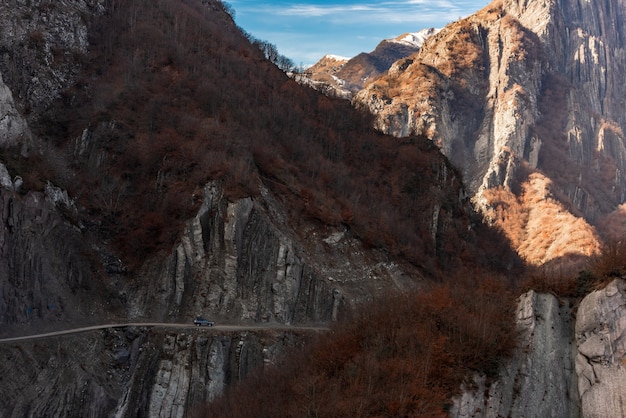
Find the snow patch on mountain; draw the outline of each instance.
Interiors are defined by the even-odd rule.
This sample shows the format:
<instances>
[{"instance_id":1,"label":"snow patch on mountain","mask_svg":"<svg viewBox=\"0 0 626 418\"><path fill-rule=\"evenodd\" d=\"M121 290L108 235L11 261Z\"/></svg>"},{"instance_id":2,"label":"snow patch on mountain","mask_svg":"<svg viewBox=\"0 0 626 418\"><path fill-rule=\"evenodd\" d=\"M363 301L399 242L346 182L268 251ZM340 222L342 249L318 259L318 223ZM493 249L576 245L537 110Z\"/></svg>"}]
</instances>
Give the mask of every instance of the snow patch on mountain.
<instances>
[{"instance_id":1,"label":"snow patch on mountain","mask_svg":"<svg viewBox=\"0 0 626 418\"><path fill-rule=\"evenodd\" d=\"M388 39L387 41L416 47L420 49L423 44L429 37L434 35L440 31L440 29L434 28L427 28L429 29L424 29L418 32L413 32L404 34L392 39Z\"/></svg>"},{"instance_id":2,"label":"snow patch on mountain","mask_svg":"<svg viewBox=\"0 0 626 418\"><path fill-rule=\"evenodd\" d=\"M332 54L328 54L323 57L323 59L325 59L338 61L342 61L346 62L350 60L350 58Z\"/></svg>"}]
</instances>

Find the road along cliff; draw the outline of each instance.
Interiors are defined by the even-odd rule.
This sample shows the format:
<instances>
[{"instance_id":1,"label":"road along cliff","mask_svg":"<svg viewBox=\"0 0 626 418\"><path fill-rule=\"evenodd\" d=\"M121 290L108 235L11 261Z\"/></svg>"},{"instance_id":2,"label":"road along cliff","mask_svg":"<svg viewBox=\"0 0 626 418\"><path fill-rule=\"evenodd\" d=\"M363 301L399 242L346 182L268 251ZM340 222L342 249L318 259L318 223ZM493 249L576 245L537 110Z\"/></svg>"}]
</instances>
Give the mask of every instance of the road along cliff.
<instances>
[{"instance_id":1,"label":"road along cliff","mask_svg":"<svg viewBox=\"0 0 626 418\"><path fill-rule=\"evenodd\" d=\"M255 368L277 364L286 351L297 349L325 328L301 327L220 326L199 329L187 324L152 324L154 325L101 326L99 330L80 330L80 334L48 335L26 341L0 343L0 381L4 395L0 401L0 411L4 417L44 416L57 417L69 416L118 417L150 416L159 417L183 417L221 393L225 387L238 381Z\"/></svg>"}]
</instances>

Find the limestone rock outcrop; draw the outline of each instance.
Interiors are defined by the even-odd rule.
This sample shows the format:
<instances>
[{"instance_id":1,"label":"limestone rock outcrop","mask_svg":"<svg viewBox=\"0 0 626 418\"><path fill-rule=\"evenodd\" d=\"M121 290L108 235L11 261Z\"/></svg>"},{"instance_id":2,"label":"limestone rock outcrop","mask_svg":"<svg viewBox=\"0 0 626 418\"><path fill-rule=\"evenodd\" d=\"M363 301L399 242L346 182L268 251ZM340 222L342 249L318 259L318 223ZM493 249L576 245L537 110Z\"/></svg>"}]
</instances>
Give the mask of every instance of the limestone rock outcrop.
<instances>
[{"instance_id":1,"label":"limestone rock outcrop","mask_svg":"<svg viewBox=\"0 0 626 418\"><path fill-rule=\"evenodd\" d=\"M517 313L517 322L521 343L515 354L502 367L496 379L488 384L485 376L475 376L474 381L463 388L463 394L455 400L451 415L455 417L492 417L509 416L532 417L580 417L575 376L573 372L574 352L571 336L572 323L570 307L562 304L552 295L530 291L519 298Z\"/></svg>"},{"instance_id":2,"label":"limestone rock outcrop","mask_svg":"<svg viewBox=\"0 0 626 418\"><path fill-rule=\"evenodd\" d=\"M0 411L3 417L63 417L68 416L115 417L182 417L214 398L228 385L238 381L255 368L274 363L285 351L305 341L310 337L280 331L219 333L191 329L181 333L135 327L98 331L79 335L59 337L53 340L3 344L0 348L0 383L3 389L3 395L0 400Z\"/></svg>"},{"instance_id":3,"label":"limestone rock outcrop","mask_svg":"<svg viewBox=\"0 0 626 418\"><path fill-rule=\"evenodd\" d=\"M10 189L0 186L0 217L2 224L0 231L0 321L3 325L0 333L7 337L10 332L23 333L26 325L31 332L62 327L69 321L83 324L92 322L89 316L94 315L102 319L118 311L119 306L106 288L106 283L98 273L97 264L92 257L97 256L89 247L90 240L71 219L71 207L64 216L53 201L60 196L37 192L33 192L23 196ZM102 300L87 296L94 293L106 295Z\"/></svg>"},{"instance_id":4,"label":"limestone rock outcrop","mask_svg":"<svg viewBox=\"0 0 626 418\"><path fill-rule=\"evenodd\" d=\"M479 207L489 210L490 202L484 191L496 188L518 193L529 172L545 173L552 183L552 193L557 195L564 208L593 226L619 208L626 197L626 143L623 131L626 122L623 107L626 85L623 80L626 57L624 42L626 5L624 1L591 2L579 0L530 2L514 0L495 1L474 15L451 24L426 41L419 53L407 60L397 61L386 76L368 86L355 97L355 105L366 107L376 115L376 127L399 137L421 132L431 137L462 172L468 187ZM576 247L567 249L575 254Z\"/></svg>"},{"instance_id":5,"label":"limestone rock outcrop","mask_svg":"<svg viewBox=\"0 0 626 418\"><path fill-rule=\"evenodd\" d=\"M451 415L457 417L488 417L511 416L610 418L623 417L626 410L626 372L624 366L626 355L626 283L625 279L616 279L605 287L586 296L579 304L574 321L571 309L566 302L557 300L554 296L530 291L519 299L517 318L521 344L514 356L501 367L498 377L488 383L485 376L475 376L473 383L464 385L461 396L455 399Z\"/></svg>"},{"instance_id":6,"label":"limestone rock outcrop","mask_svg":"<svg viewBox=\"0 0 626 418\"><path fill-rule=\"evenodd\" d=\"M19 112L24 113L35 113L45 108L73 81L79 72L81 55L87 52L89 44L88 33L91 16L96 16L105 12L104 0L61 0L53 2L38 0L8 0L0 3L0 14L3 18L3 22L0 26L0 71L6 83L12 86L13 97L19 102Z\"/></svg>"},{"instance_id":7,"label":"limestone rock outcrop","mask_svg":"<svg viewBox=\"0 0 626 418\"><path fill-rule=\"evenodd\" d=\"M623 417L626 411L626 281L617 278L602 290L594 291L583 300L578 308L575 335L578 352L576 359L576 372L578 376L578 385L582 406L582 416L592 418L599 417L614 418Z\"/></svg>"},{"instance_id":8,"label":"limestone rock outcrop","mask_svg":"<svg viewBox=\"0 0 626 418\"><path fill-rule=\"evenodd\" d=\"M224 199L220 187L213 183L205 186L203 203L196 216L189 223L180 243L168 257L146 264L146 270L140 274L151 279L152 286L142 286L142 279L131 283L124 293L129 302L129 315L133 317L189 319L200 314L221 318L236 318L240 320L285 323L322 322L333 321L359 303L367 299L377 287L404 289L414 288L417 284L414 278L417 273L407 266L407 271L396 263L387 261L383 253L363 249L362 244L340 228L323 230L311 229L310 233L315 239L306 244L300 241L295 231L289 229L285 214L269 192L263 191L263 200L245 198L232 203Z\"/></svg>"},{"instance_id":9,"label":"limestone rock outcrop","mask_svg":"<svg viewBox=\"0 0 626 418\"><path fill-rule=\"evenodd\" d=\"M10 146L14 146L21 143L26 144L30 138L30 133L26 122L16 108L11 91L4 83L0 71L0 146L5 147Z\"/></svg>"}]
</instances>

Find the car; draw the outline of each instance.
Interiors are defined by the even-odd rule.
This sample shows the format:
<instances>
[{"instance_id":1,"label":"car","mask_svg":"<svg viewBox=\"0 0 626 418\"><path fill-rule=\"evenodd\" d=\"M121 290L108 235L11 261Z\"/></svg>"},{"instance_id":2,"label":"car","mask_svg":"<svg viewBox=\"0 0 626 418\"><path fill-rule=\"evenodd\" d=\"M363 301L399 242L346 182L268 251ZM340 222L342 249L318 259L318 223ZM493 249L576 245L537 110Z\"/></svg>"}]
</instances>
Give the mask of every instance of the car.
<instances>
[{"instance_id":1,"label":"car","mask_svg":"<svg viewBox=\"0 0 626 418\"><path fill-rule=\"evenodd\" d=\"M212 327L214 324L214 322L207 320L201 317L198 317L193 321L196 326L207 326Z\"/></svg>"}]
</instances>

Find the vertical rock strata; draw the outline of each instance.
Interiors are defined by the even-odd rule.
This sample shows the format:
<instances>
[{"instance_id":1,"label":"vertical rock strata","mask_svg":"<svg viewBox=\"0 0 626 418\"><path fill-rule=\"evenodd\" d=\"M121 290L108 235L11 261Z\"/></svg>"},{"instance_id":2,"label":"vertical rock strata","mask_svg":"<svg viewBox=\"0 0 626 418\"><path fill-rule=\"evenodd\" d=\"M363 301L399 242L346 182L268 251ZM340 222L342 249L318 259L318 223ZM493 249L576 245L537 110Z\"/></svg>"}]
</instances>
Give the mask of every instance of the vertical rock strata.
<instances>
[{"instance_id":1,"label":"vertical rock strata","mask_svg":"<svg viewBox=\"0 0 626 418\"><path fill-rule=\"evenodd\" d=\"M40 341L3 345L0 350L0 383L3 395L0 399L0 414L5 418L86 416L95 417L183 417L221 393L225 386L238 381L256 367L275 362L286 351L309 338L277 331L254 333L247 332L222 334L206 330L187 330L183 332L152 331L142 328L128 328L123 330L107 330Z\"/></svg>"},{"instance_id":2,"label":"vertical rock strata","mask_svg":"<svg viewBox=\"0 0 626 418\"><path fill-rule=\"evenodd\" d=\"M465 418L472 417L498 417L502 416L537 417L579 417L575 376L573 372L573 358L574 352L571 340L571 312L568 306L562 306L554 296L531 291L521 296L518 304L517 319L521 343L517 351L501 369L497 378L488 385L485 376L475 376L473 384L465 386L462 396L456 400L452 412L452 416Z\"/></svg>"},{"instance_id":3,"label":"vertical rock strata","mask_svg":"<svg viewBox=\"0 0 626 418\"><path fill-rule=\"evenodd\" d=\"M457 166L463 169L470 190L477 194L481 189L499 186L510 186L515 179L517 166L523 161L532 168L550 169L553 163L542 150L547 143L564 148L567 154L557 156L576 164L593 166L594 170L582 174L594 176L602 174L599 164L603 161L619 171L606 187L611 190L610 201L600 201L582 180L569 186L560 183L579 209L592 219L624 201L624 166L625 160L623 99L626 89L622 79L626 65L626 53L624 42L626 4L620 0L604 2L564 1L530 2L515 0L493 3L474 15L450 25L426 42L419 53L408 62L398 62L389 72L388 76L359 93L355 102L366 106L378 116L377 125L383 131L400 136L416 133L430 134ZM460 40L465 41L464 50L458 49ZM576 193L584 193L586 198L576 197ZM404 89L391 89L400 84Z\"/></svg>"},{"instance_id":4,"label":"vertical rock strata","mask_svg":"<svg viewBox=\"0 0 626 418\"><path fill-rule=\"evenodd\" d=\"M475 376L473 383L464 385L461 396L455 399L452 416L459 417L487 417L514 416L608 418L625 417L626 409L626 319L626 280L616 279L601 290L594 291L582 300L578 308L575 323L571 324L571 310L551 295L528 292L520 298L517 318L521 342L518 352L502 366L496 379L488 383L484 376Z\"/></svg>"},{"instance_id":5,"label":"vertical rock strata","mask_svg":"<svg viewBox=\"0 0 626 418\"><path fill-rule=\"evenodd\" d=\"M142 279L132 282L123 292L129 303L129 315L139 318L182 318L188 320L196 315L207 315L218 318L236 318L240 320L283 323L324 322L335 320L346 308L371 295L372 287L409 288L416 286L415 280L396 264L387 261L384 254L373 251L364 251L360 243L341 231L328 230L328 239L318 235L316 249L309 252L306 246L288 226L281 211L271 195L265 190L261 200L247 198L232 202L225 201L220 186L212 183L205 187L203 203L195 218L190 220L181 241L171 254L161 260L148 263L140 276L150 279L151 286L142 286Z\"/></svg>"},{"instance_id":6,"label":"vertical rock strata","mask_svg":"<svg viewBox=\"0 0 626 418\"><path fill-rule=\"evenodd\" d=\"M626 416L626 282L622 280L615 280L604 289L593 292L584 299L578 310L575 335L578 351L576 358L576 372L578 376L578 387L582 403L582 416L592 418L616 418Z\"/></svg>"}]
</instances>

